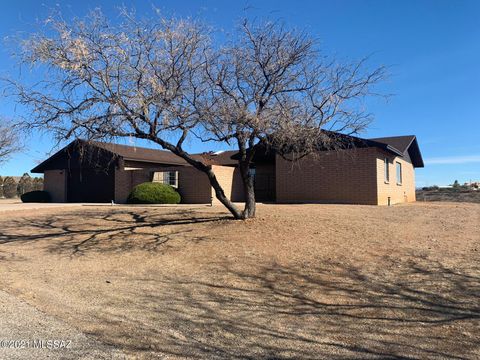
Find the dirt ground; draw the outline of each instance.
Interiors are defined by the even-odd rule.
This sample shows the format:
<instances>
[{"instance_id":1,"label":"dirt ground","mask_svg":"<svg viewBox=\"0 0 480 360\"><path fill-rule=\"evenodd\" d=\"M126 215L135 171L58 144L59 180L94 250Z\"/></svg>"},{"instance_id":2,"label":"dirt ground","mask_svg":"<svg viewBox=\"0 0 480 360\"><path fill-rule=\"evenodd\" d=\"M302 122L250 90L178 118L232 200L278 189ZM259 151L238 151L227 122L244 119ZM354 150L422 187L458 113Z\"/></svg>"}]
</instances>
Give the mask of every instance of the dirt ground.
<instances>
[{"instance_id":1,"label":"dirt ground","mask_svg":"<svg viewBox=\"0 0 480 360\"><path fill-rule=\"evenodd\" d=\"M0 219L0 288L24 300L44 312L56 317L106 345L113 346L135 358L341 359L358 358L471 358L480 358L480 204L452 203L417 203L391 207L332 205L259 205L257 219L244 222L228 220L221 207L201 207L165 208L91 207L5 213Z\"/></svg>"}]
</instances>

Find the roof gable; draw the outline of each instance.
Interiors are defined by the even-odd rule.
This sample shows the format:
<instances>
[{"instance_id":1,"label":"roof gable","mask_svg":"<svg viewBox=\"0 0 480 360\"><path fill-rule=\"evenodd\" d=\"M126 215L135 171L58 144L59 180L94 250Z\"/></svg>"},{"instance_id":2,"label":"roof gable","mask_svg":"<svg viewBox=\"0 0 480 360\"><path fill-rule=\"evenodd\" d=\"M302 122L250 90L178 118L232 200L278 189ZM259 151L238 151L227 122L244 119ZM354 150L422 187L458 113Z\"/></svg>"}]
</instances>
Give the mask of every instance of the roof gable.
<instances>
[{"instance_id":1,"label":"roof gable","mask_svg":"<svg viewBox=\"0 0 480 360\"><path fill-rule=\"evenodd\" d=\"M424 163L419 147L418 142L415 135L409 135L405 136L386 137L378 138L374 138L370 140L385 144L389 146L393 147L399 151L403 154L406 154L407 152L411 159L413 166L419 168L424 167Z\"/></svg>"}]
</instances>

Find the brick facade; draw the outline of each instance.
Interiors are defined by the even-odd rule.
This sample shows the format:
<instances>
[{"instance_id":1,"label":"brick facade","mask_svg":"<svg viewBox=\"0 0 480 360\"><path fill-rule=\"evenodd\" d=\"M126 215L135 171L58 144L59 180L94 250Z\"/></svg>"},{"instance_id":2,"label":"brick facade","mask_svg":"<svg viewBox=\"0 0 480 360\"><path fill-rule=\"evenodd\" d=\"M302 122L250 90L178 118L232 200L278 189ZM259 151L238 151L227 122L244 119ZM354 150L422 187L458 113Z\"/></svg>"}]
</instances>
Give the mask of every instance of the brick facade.
<instances>
[{"instance_id":1,"label":"brick facade","mask_svg":"<svg viewBox=\"0 0 480 360\"><path fill-rule=\"evenodd\" d=\"M217 180L223 189L226 197L232 199L233 188L234 182L235 168L226 166L212 166L212 170L214 171ZM216 198L214 189L211 187L211 197L213 204L220 204L219 200Z\"/></svg>"},{"instance_id":2,"label":"brick facade","mask_svg":"<svg viewBox=\"0 0 480 360\"><path fill-rule=\"evenodd\" d=\"M390 197L390 204L415 201L415 181L414 168L407 154L403 157L395 157L375 148L359 148L351 150L344 150L333 152L324 152L314 156L310 156L293 163L277 156L276 163L276 186L277 202L284 203L314 202L327 203L341 203L375 205L387 205ZM402 183L397 185L396 178L396 161L402 164ZM385 182L384 160L386 156L389 160L389 183Z\"/></svg>"},{"instance_id":3,"label":"brick facade","mask_svg":"<svg viewBox=\"0 0 480 360\"><path fill-rule=\"evenodd\" d=\"M277 202L283 203L306 202L367 204L376 204L376 149L370 148L362 148L360 149L322 152L317 155L308 156L296 162L287 161L278 155L276 161L276 188Z\"/></svg>"},{"instance_id":4,"label":"brick facade","mask_svg":"<svg viewBox=\"0 0 480 360\"><path fill-rule=\"evenodd\" d=\"M404 157L394 157L379 150L376 161L377 173L377 205L388 205L389 199L390 197L390 204L394 204L406 202L413 202L416 200L415 193L415 170L407 153ZM402 173L402 180L401 184L397 184L396 163L397 162L401 163ZM387 182L385 178L385 158L388 158L389 174L389 181Z\"/></svg>"}]
</instances>

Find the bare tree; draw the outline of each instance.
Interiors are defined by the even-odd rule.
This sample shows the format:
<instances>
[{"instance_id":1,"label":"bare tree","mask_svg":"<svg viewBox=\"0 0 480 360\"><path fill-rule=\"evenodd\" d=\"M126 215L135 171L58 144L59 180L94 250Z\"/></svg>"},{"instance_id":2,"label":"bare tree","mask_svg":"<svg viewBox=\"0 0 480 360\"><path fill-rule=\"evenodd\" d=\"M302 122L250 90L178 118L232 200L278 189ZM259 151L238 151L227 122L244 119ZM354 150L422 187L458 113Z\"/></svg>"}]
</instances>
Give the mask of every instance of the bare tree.
<instances>
[{"instance_id":1,"label":"bare tree","mask_svg":"<svg viewBox=\"0 0 480 360\"><path fill-rule=\"evenodd\" d=\"M326 140L322 131L325 127L346 132L358 132L368 123L369 117L358 111L358 101L370 93L370 87L383 77L383 68L362 72L363 62L341 67L320 56L314 40L304 33L288 30L276 22L254 25L244 22L232 40L223 46L212 46L210 28L191 20L158 17L140 20L128 12L122 12L122 20L119 25L112 24L97 10L85 20L64 21L58 18L47 19L52 31L47 34L35 34L25 41L21 58L23 64L44 66L49 76L31 89L11 80L20 103L31 109L32 117L25 120L29 127L52 130L60 139L72 137L104 138L131 137L150 140L180 157L207 175L217 197L238 220L256 216L252 174L249 170L257 148L261 146L283 153L295 151L304 154L314 151L318 143ZM184 148L185 141L192 136L204 141L224 142L238 146L239 164L246 195L245 210L240 210L227 198L210 165L191 156Z\"/></svg>"},{"instance_id":2,"label":"bare tree","mask_svg":"<svg viewBox=\"0 0 480 360\"><path fill-rule=\"evenodd\" d=\"M14 198L17 196L17 184L13 177L9 177L8 176L4 178L3 183L3 195L4 197L9 199Z\"/></svg>"},{"instance_id":3,"label":"bare tree","mask_svg":"<svg viewBox=\"0 0 480 360\"><path fill-rule=\"evenodd\" d=\"M43 189L43 178L39 177L34 177L32 183L32 190L37 191L42 191Z\"/></svg>"},{"instance_id":4,"label":"bare tree","mask_svg":"<svg viewBox=\"0 0 480 360\"><path fill-rule=\"evenodd\" d=\"M19 197L24 194L33 190L33 181L31 177L28 173L24 173L20 179L17 185L17 196L19 196Z\"/></svg>"},{"instance_id":5,"label":"bare tree","mask_svg":"<svg viewBox=\"0 0 480 360\"><path fill-rule=\"evenodd\" d=\"M368 72L363 71L364 60L351 65L339 65L321 56L314 39L303 32L285 29L281 23L274 22L251 24L245 20L241 25L237 38L223 48L213 57L206 59L206 69L211 93L202 115L203 122L211 139L217 141L235 142L239 150L239 164L246 195L245 217L254 217L255 211L254 178L249 170L257 148L274 150L281 155L290 155L291 159L297 159L324 147L337 148L335 132L354 134L364 129L370 121L370 115L362 111L361 100L371 93L371 87L384 77L384 67Z\"/></svg>"},{"instance_id":6,"label":"bare tree","mask_svg":"<svg viewBox=\"0 0 480 360\"><path fill-rule=\"evenodd\" d=\"M11 155L21 149L20 138L17 129L11 122L4 119L0 118L0 163L1 163L9 159Z\"/></svg>"}]
</instances>

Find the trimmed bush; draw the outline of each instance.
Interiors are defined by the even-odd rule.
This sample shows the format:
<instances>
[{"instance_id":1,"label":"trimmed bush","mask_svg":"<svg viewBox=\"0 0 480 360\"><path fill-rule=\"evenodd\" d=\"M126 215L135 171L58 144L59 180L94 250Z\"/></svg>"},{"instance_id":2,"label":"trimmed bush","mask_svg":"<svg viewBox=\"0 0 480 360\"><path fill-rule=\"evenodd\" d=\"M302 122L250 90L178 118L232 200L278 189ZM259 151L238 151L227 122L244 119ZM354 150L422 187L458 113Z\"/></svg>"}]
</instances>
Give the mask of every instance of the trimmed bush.
<instances>
[{"instance_id":1,"label":"trimmed bush","mask_svg":"<svg viewBox=\"0 0 480 360\"><path fill-rule=\"evenodd\" d=\"M51 201L51 198L49 193L45 191L32 191L22 194L20 198L21 198L22 202L27 203L32 203L36 202L43 203L47 203Z\"/></svg>"},{"instance_id":2,"label":"trimmed bush","mask_svg":"<svg viewBox=\"0 0 480 360\"><path fill-rule=\"evenodd\" d=\"M146 182L135 186L131 193L130 193L128 197L127 202L131 204L177 204L180 202L181 198L177 191L171 186L166 184Z\"/></svg>"}]
</instances>

